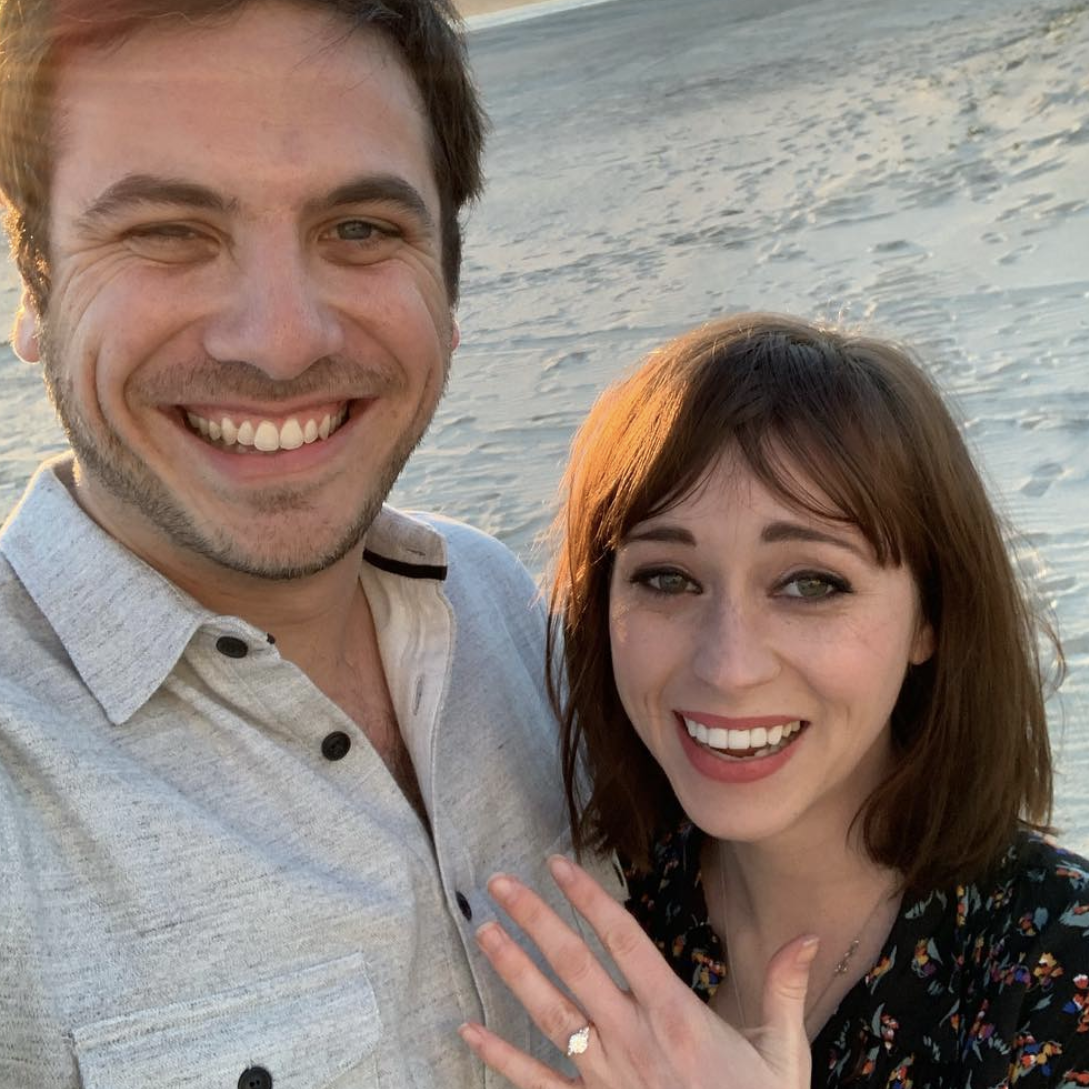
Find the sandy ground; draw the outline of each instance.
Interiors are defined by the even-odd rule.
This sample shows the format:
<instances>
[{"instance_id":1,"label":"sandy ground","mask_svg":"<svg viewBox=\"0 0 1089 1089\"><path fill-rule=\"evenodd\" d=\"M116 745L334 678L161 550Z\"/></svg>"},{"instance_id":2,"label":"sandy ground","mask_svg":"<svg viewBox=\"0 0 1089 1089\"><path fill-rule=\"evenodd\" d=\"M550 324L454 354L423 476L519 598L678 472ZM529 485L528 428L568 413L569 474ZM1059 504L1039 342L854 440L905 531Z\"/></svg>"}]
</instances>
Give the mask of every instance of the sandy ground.
<instances>
[{"instance_id":1,"label":"sandy ground","mask_svg":"<svg viewBox=\"0 0 1089 1089\"><path fill-rule=\"evenodd\" d=\"M1060 768L1058 819L1071 843L1089 852L1089 265L1089 0L697 0L615 0L520 22L489 13L473 15L469 49L493 120L486 198L468 217L459 349L448 396L422 449L414 456L393 497L402 506L440 510L495 532L540 572L547 558L539 545L571 434L600 388L661 340L714 314L756 307L845 320L916 344L959 411L999 504L1017 528L1010 545L1059 621L1070 675L1048 710ZM0 369L0 515L14 502L40 455L63 445L35 372L8 359ZM1 292L9 315L18 297L11 272Z\"/></svg>"},{"instance_id":2,"label":"sandy ground","mask_svg":"<svg viewBox=\"0 0 1089 1089\"><path fill-rule=\"evenodd\" d=\"M467 18L525 6L531 4L539 3L541 0L457 0L456 5L463 17Z\"/></svg>"}]
</instances>

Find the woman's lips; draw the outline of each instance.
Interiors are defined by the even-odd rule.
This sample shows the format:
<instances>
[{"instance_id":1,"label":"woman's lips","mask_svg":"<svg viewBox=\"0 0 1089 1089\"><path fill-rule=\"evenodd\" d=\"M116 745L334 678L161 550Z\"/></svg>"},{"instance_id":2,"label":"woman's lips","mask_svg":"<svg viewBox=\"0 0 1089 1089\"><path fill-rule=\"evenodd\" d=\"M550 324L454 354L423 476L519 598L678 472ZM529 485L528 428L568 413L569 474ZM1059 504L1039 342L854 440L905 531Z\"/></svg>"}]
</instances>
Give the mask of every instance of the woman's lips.
<instances>
[{"instance_id":1,"label":"woman's lips","mask_svg":"<svg viewBox=\"0 0 1089 1089\"><path fill-rule=\"evenodd\" d=\"M810 725L806 720L775 718L762 720L771 722L772 726L758 725L736 730L733 740L738 748L731 743L730 730L723 726L710 727L696 721L687 713L675 712L682 749L693 767L703 776L720 782L749 783L761 780L776 773L791 759ZM718 748L698 738L703 729L716 741L721 741L721 734L711 735L711 730L726 732L726 747ZM779 739L773 746L769 742L775 731L779 731ZM760 731L764 731L763 744L755 748L753 743L762 741ZM699 715L700 720L710 717Z\"/></svg>"}]
</instances>

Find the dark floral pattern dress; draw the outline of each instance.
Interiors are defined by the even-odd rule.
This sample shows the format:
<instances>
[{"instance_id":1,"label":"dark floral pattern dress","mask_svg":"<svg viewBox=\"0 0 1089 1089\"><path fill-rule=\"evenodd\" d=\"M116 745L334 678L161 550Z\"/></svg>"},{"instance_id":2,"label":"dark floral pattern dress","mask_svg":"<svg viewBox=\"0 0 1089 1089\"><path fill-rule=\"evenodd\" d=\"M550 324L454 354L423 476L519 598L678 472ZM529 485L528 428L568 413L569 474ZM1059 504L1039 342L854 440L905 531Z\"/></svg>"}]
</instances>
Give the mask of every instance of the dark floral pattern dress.
<instances>
[{"instance_id":1,"label":"dark floral pattern dress","mask_svg":"<svg viewBox=\"0 0 1089 1089\"><path fill-rule=\"evenodd\" d=\"M1089 1086L1089 861L1025 833L1011 847L992 881L905 899L878 961L845 997L812 1044L812 1087L857 1086L905 1089L1002 1089L1006 1087ZM681 977L703 1000L708 1001L728 972L721 944L709 925L700 876L701 833L689 823L658 841L650 874L629 873L629 907Z\"/></svg>"}]
</instances>

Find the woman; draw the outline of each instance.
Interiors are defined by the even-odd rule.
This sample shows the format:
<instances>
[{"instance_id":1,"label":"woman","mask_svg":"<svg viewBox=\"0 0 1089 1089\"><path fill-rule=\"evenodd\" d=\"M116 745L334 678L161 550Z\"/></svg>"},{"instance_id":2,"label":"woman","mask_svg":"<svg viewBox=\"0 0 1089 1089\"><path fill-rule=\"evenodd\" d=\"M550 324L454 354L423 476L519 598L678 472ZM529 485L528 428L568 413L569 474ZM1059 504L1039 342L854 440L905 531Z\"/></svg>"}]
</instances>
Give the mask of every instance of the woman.
<instances>
[{"instance_id":1,"label":"woman","mask_svg":"<svg viewBox=\"0 0 1089 1089\"><path fill-rule=\"evenodd\" d=\"M570 1056L587 1087L924 1086L1089 1085L1089 864L1044 840L1051 804L1051 771L1035 620L1018 587L994 512L955 425L922 370L892 345L766 315L742 315L701 328L669 344L600 399L578 435L569 471L553 606L562 641L564 760L576 848L615 850L630 861L630 917L581 871L556 858L552 874L607 948L628 987L620 989L584 943L515 879L499 875L490 885L500 907L536 942L571 995L563 995L494 922L480 929L480 946L541 1027ZM475 1024L461 1034L483 1059L522 1089L570 1084Z\"/></svg>"}]
</instances>

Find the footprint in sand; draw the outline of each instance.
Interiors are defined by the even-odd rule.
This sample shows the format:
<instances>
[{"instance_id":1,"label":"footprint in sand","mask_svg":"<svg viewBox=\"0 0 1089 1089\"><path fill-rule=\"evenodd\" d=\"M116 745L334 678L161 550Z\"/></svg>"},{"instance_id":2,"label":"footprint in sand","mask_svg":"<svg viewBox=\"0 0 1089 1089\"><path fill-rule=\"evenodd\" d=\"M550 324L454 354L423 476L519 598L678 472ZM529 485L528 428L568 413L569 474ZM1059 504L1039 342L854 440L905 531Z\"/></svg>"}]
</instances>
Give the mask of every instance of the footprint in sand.
<instances>
[{"instance_id":1,"label":"footprint in sand","mask_svg":"<svg viewBox=\"0 0 1089 1089\"><path fill-rule=\"evenodd\" d=\"M1016 263L1024 256L1031 253L1036 249L1036 244L1028 243L1009 251L997 259L996 263L1000 265L1008 265Z\"/></svg>"},{"instance_id":2,"label":"footprint in sand","mask_svg":"<svg viewBox=\"0 0 1089 1089\"><path fill-rule=\"evenodd\" d=\"M1030 497L1037 498L1045 494L1057 478L1063 476L1063 466L1055 462L1045 462L1035 468L1030 478L1019 489L1020 493Z\"/></svg>"}]
</instances>

